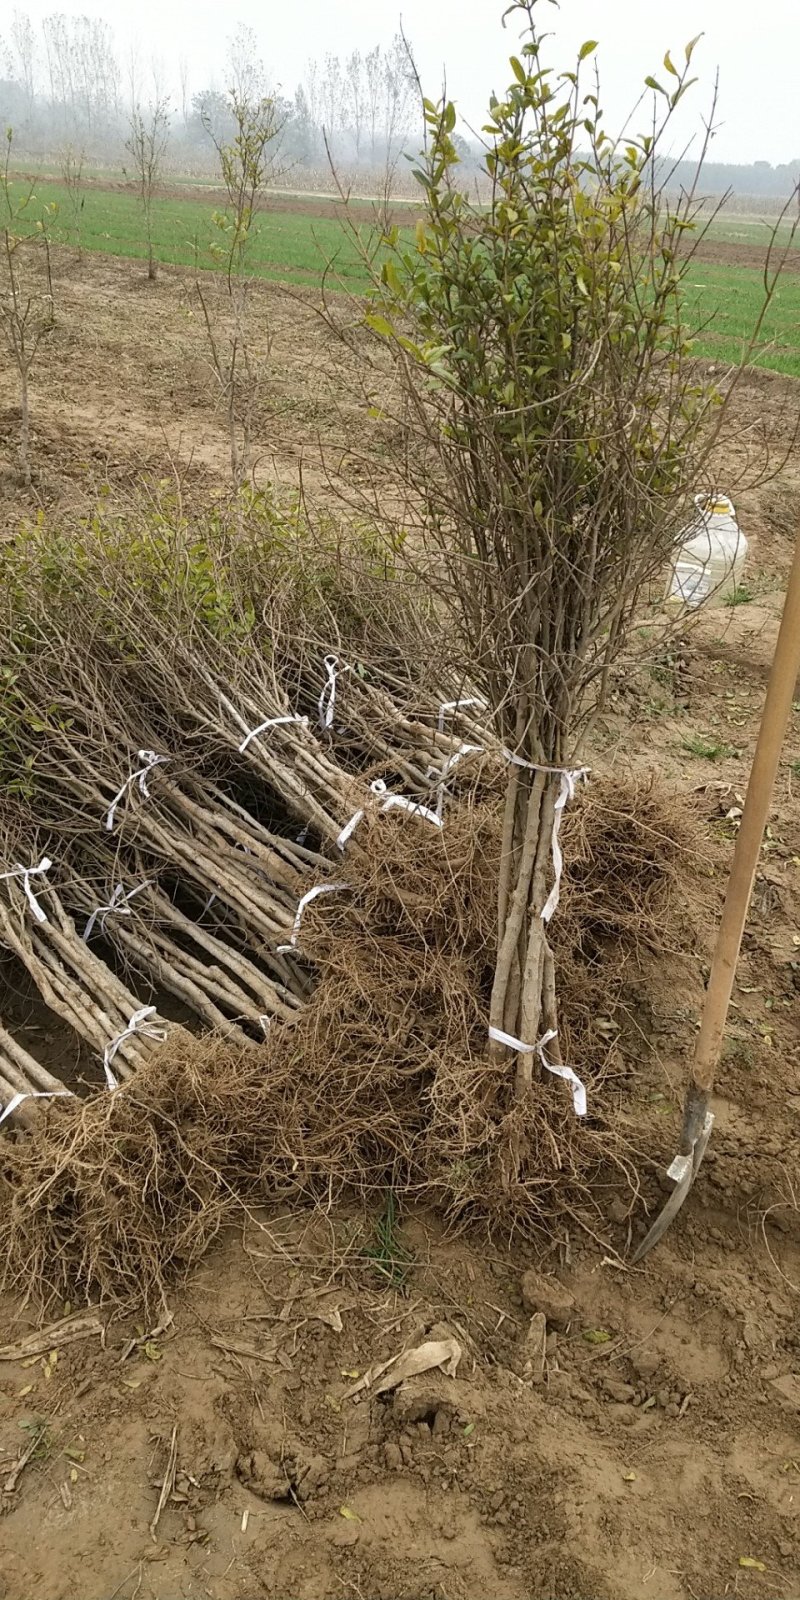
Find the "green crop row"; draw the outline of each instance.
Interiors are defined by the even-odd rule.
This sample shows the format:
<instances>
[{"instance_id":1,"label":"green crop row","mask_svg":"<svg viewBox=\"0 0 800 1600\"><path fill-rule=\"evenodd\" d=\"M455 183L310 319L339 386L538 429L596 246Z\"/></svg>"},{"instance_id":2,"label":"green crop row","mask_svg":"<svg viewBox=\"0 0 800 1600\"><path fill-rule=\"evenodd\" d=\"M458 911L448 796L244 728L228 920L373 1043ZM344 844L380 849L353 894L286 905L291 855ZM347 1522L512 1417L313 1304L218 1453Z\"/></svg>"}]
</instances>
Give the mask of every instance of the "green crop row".
<instances>
[{"instance_id":1,"label":"green crop row","mask_svg":"<svg viewBox=\"0 0 800 1600\"><path fill-rule=\"evenodd\" d=\"M299 211L267 210L254 227L250 265L254 274L295 284L318 285L327 265L332 268L333 278L357 294L366 287L367 277L358 248L332 207L330 216L308 216ZM754 267L693 261L685 279L689 321L700 328L696 345L699 354L726 363L739 362L746 351L748 338L764 302L762 274ZM220 264L212 249L219 236L210 202L180 196L157 198L153 204L155 254L161 262L210 270ZM83 249L136 259L147 256L141 208L130 189L85 188L79 224ZM800 272L786 271L763 323L756 364L791 376L800 376ZM58 243L75 244L75 234L67 191L63 186L45 181L38 183L29 210L32 227L45 204L57 203L53 232ZM712 224L712 236L724 243L744 237L767 248L768 224L729 216ZM365 225L362 237L368 240L369 227Z\"/></svg>"}]
</instances>

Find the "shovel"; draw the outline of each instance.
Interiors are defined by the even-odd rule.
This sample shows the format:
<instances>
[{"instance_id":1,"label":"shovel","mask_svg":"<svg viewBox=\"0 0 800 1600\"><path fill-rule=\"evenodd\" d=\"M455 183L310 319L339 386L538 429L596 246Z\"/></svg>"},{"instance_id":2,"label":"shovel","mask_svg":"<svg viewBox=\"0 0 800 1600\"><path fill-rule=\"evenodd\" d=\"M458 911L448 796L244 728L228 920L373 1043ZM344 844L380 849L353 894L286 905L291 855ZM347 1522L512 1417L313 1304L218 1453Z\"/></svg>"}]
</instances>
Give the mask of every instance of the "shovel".
<instances>
[{"instance_id":1,"label":"shovel","mask_svg":"<svg viewBox=\"0 0 800 1600\"><path fill-rule=\"evenodd\" d=\"M680 1150L667 1172L677 1186L631 1259L634 1263L642 1259L662 1236L683 1205L695 1179L707 1147L713 1123L710 1100L721 1049L736 969L777 769L800 668L800 541L798 537L784 602L783 613L749 782L712 963L684 1108Z\"/></svg>"}]
</instances>

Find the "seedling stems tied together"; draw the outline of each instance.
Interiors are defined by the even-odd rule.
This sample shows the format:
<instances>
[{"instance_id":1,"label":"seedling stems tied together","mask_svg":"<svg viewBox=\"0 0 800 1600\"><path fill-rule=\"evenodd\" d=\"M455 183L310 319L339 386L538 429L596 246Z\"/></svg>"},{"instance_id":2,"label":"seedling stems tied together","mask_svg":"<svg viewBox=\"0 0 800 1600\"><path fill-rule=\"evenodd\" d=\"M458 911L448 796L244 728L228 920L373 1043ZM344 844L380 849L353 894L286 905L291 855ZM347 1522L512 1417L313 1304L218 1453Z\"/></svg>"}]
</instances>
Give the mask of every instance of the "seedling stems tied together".
<instances>
[{"instance_id":1,"label":"seedling stems tied together","mask_svg":"<svg viewBox=\"0 0 800 1600\"><path fill-rule=\"evenodd\" d=\"M684 281L704 226L696 186L673 195L666 149L676 108L691 86L692 40L676 61L667 53L660 78L646 78L649 131L612 138L604 126L594 40L582 45L574 70L558 73L547 64L539 19L543 0L517 0L505 14L506 25L523 28L506 93L491 99L484 131L488 200L460 188L455 103L423 99L426 147L414 167L424 206L412 240L390 226L375 267L368 325L392 359L401 399L411 503L421 507L431 573L460 629L468 676L484 693L503 743L523 764L509 764L502 861L497 891L497 949L489 1024L532 1046L558 1024L554 964L543 913L552 882L552 837L561 770L581 765L576 746L649 582L667 563L690 498L707 479L707 462L728 403L695 363ZM517 1055L516 1080L521 1108L536 1094L533 1053ZM765 308L780 270L772 263L765 278ZM559 1062L557 1037L548 1046L549 1060Z\"/></svg>"}]
</instances>

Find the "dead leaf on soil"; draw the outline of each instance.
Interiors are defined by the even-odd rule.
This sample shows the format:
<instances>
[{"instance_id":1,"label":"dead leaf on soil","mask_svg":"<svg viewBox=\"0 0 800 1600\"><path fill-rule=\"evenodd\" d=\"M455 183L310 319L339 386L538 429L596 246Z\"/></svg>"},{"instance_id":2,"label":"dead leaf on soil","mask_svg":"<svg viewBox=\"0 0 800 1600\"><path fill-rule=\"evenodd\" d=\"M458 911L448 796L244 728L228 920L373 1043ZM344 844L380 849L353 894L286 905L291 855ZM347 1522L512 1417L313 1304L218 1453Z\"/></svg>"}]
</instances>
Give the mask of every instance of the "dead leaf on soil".
<instances>
[{"instance_id":1,"label":"dead leaf on soil","mask_svg":"<svg viewBox=\"0 0 800 1600\"><path fill-rule=\"evenodd\" d=\"M764 1572L767 1569L765 1563L755 1558L747 1556L740 1556L738 1559L738 1564L740 1568Z\"/></svg>"},{"instance_id":2,"label":"dead leaf on soil","mask_svg":"<svg viewBox=\"0 0 800 1600\"><path fill-rule=\"evenodd\" d=\"M357 1383L347 1390L343 1398L352 1398L367 1389L372 1388L374 1394L380 1394L394 1388L410 1377L441 1367L447 1376L454 1377L462 1354L461 1345L453 1338L436 1341L429 1341L414 1349L399 1354L388 1361L369 1369Z\"/></svg>"},{"instance_id":3,"label":"dead leaf on soil","mask_svg":"<svg viewBox=\"0 0 800 1600\"><path fill-rule=\"evenodd\" d=\"M314 1310L310 1314L311 1318L322 1322L338 1333L343 1332L343 1324L341 1312L338 1306L328 1308L322 1308Z\"/></svg>"}]
</instances>

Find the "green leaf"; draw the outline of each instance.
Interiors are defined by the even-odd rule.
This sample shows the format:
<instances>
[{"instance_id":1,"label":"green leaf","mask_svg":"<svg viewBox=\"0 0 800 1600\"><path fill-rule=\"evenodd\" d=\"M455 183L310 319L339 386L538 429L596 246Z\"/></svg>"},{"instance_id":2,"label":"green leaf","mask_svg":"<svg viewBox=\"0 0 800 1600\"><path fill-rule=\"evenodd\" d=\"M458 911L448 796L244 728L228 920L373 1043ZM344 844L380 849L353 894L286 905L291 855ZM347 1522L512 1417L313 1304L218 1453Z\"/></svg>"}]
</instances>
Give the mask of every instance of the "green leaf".
<instances>
[{"instance_id":1,"label":"green leaf","mask_svg":"<svg viewBox=\"0 0 800 1600\"><path fill-rule=\"evenodd\" d=\"M685 47L685 56L687 64L690 62L692 55L697 44L704 35L701 33L693 38Z\"/></svg>"},{"instance_id":2,"label":"green leaf","mask_svg":"<svg viewBox=\"0 0 800 1600\"><path fill-rule=\"evenodd\" d=\"M383 273L384 281L387 283L393 294L398 295L401 293L401 285L397 270L393 262L390 259L383 264Z\"/></svg>"},{"instance_id":3,"label":"green leaf","mask_svg":"<svg viewBox=\"0 0 800 1600\"><path fill-rule=\"evenodd\" d=\"M648 75L645 79L646 86L657 92L664 94L665 92L663 88L654 77Z\"/></svg>"},{"instance_id":4,"label":"green leaf","mask_svg":"<svg viewBox=\"0 0 800 1600\"><path fill-rule=\"evenodd\" d=\"M510 64L516 78L521 85L525 85L527 79L527 75L524 68L517 57L513 56L510 59Z\"/></svg>"},{"instance_id":5,"label":"green leaf","mask_svg":"<svg viewBox=\"0 0 800 1600\"><path fill-rule=\"evenodd\" d=\"M663 64L665 68L672 76L676 77L680 76L671 59L668 49L665 53L663 60Z\"/></svg>"},{"instance_id":6,"label":"green leaf","mask_svg":"<svg viewBox=\"0 0 800 1600\"><path fill-rule=\"evenodd\" d=\"M584 1341L592 1345L601 1345L610 1342L611 1336L609 1332L603 1329L588 1329L583 1331L582 1337Z\"/></svg>"},{"instance_id":7,"label":"green leaf","mask_svg":"<svg viewBox=\"0 0 800 1600\"><path fill-rule=\"evenodd\" d=\"M368 313L365 319L366 323L369 328L380 336L386 338L394 338L394 330L392 325L385 316L375 313Z\"/></svg>"},{"instance_id":8,"label":"green leaf","mask_svg":"<svg viewBox=\"0 0 800 1600\"><path fill-rule=\"evenodd\" d=\"M579 49L578 60L581 62L594 52L598 45L599 41L595 40L586 40Z\"/></svg>"},{"instance_id":9,"label":"green leaf","mask_svg":"<svg viewBox=\"0 0 800 1600\"><path fill-rule=\"evenodd\" d=\"M456 110L453 102L448 102L445 110L443 119L445 131L450 134L455 128L456 124Z\"/></svg>"}]
</instances>

